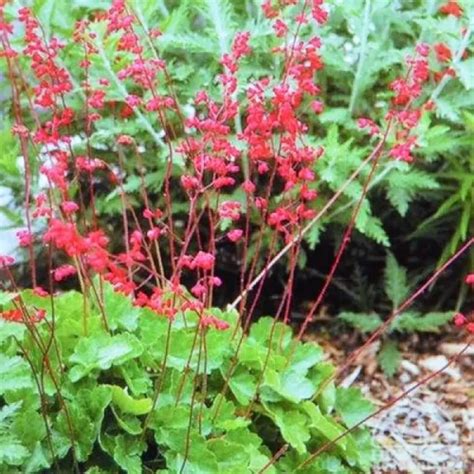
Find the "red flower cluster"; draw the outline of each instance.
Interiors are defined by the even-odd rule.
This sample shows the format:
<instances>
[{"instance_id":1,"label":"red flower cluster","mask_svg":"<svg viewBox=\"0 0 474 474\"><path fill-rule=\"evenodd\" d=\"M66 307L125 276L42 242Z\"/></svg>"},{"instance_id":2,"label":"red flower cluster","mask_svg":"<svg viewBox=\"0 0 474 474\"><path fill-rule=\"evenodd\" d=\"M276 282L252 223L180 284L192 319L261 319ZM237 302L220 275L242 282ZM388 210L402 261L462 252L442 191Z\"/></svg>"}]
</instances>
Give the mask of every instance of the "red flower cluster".
<instances>
[{"instance_id":1,"label":"red flower cluster","mask_svg":"<svg viewBox=\"0 0 474 474\"><path fill-rule=\"evenodd\" d=\"M456 313L453 319L455 326L459 327L460 328L464 327L468 332L474 334L474 321L469 322L468 318L463 314L461 313Z\"/></svg>"},{"instance_id":2,"label":"red flower cluster","mask_svg":"<svg viewBox=\"0 0 474 474\"><path fill-rule=\"evenodd\" d=\"M414 131L420 120L424 111L427 110L426 104L417 104L417 100L421 97L424 85L429 81L430 74L428 61L428 57L430 49L427 44L423 43L416 46L417 57L412 58L410 56L407 60L407 64L409 72L407 77L399 78L392 82L390 87L396 93L392 100L393 106L386 116L387 120L392 121L396 128L396 143L389 152L389 156L400 161L410 162L414 159L412 153L417 144L417 137ZM376 131L372 127L371 133Z\"/></svg>"},{"instance_id":3,"label":"red flower cluster","mask_svg":"<svg viewBox=\"0 0 474 474\"><path fill-rule=\"evenodd\" d=\"M463 313L459 312L454 315L453 319L455 326L460 328L464 327L468 332L474 334L474 321L468 319ZM470 273L465 277L465 282L467 285L474 286L474 273Z\"/></svg>"},{"instance_id":4,"label":"red flower cluster","mask_svg":"<svg viewBox=\"0 0 474 474\"><path fill-rule=\"evenodd\" d=\"M446 15L452 15L459 18L463 15L463 10L462 8L456 0L449 0L449 1L441 6L438 11L443 14Z\"/></svg>"},{"instance_id":5,"label":"red flower cluster","mask_svg":"<svg viewBox=\"0 0 474 474\"><path fill-rule=\"evenodd\" d=\"M35 324L41 322L46 316L46 311L43 309L38 309L31 311L26 312L19 308L15 308L0 312L0 319L3 319L5 321L20 323L31 323Z\"/></svg>"},{"instance_id":6,"label":"red flower cluster","mask_svg":"<svg viewBox=\"0 0 474 474\"><path fill-rule=\"evenodd\" d=\"M202 316L200 320L200 322L201 326L206 327L213 327L218 330L225 330L229 328L229 324L225 321L219 319L211 315L207 316Z\"/></svg>"},{"instance_id":7,"label":"red flower cluster","mask_svg":"<svg viewBox=\"0 0 474 474\"><path fill-rule=\"evenodd\" d=\"M201 326L224 330L229 324L205 312L212 303L213 291L223 283L216 275L219 242L245 242L237 248L247 252L254 219L274 233L271 245L275 247L298 237L306 224L315 216L318 196L315 165L325 151L307 138L309 127L305 120L308 114L320 114L325 110L317 80L318 73L324 66L321 55L321 39L313 33L329 18L322 0L305 1L302 9L296 0L267 0L262 5L264 15L271 20L277 44L273 51L282 65L281 73L271 77L256 76L245 88L239 87L239 70L253 50L249 32L238 33L219 59L223 70L217 78L220 90L217 98L207 91L199 91L189 105L193 113L184 113L174 92L165 62L149 47L161 33L155 30L146 32L125 0L115 0L107 11L75 25L74 38L82 53L80 81L85 96L80 111L71 109L72 80L59 59L63 46L57 38L45 39L29 8L21 8L18 15L25 29L25 47L21 53L31 66L33 86L33 120L15 123L13 131L20 141L33 140L42 175L47 179L48 189L36 196L32 219L40 219L46 228L42 242L63 252L71 261L51 271L56 283L77 274L81 282L91 282L91 274L98 274L118 291L131 296L135 304L171 319L179 312L193 311L199 315ZM428 65L429 45L419 44L416 57L407 59L408 74L393 81L390 87L394 94L387 120L394 125L395 142L388 154L395 159L412 162L416 138L415 130L426 107L419 103L430 74ZM127 119L135 113L160 148L165 142L168 164L164 180L161 209L148 198L140 153L142 137L119 133L114 137L105 159L96 158L90 145L90 136L101 118ZM107 236L98 226L94 206L94 186L106 175L121 198L124 225L122 247L112 254ZM138 212L128 200L125 190L126 172L112 162L115 155L120 165L125 155L132 165L136 162L142 181L143 203ZM172 200L175 193L186 198L185 218L174 221ZM76 154L70 134L77 124L84 125L79 137L86 138L87 147ZM381 128L369 118L360 118L357 124L371 135L382 135ZM108 60L113 67L105 69L110 77L99 77L92 69L96 61ZM439 60L445 62L451 60L451 50L441 43L433 49ZM34 240L30 230L18 232L20 245L31 248ZM112 57L107 59L102 42L111 39L118 45ZM98 39L90 22L101 22L105 38ZM242 280L258 266L248 265L244 254ZM13 31L10 25L1 21L0 33L7 38ZM112 83L118 83L122 98L109 97ZM184 163L181 176L176 177L174 166L176 157ZM9 57L17 54L8 44L2 55ZM0 266L13 264L9 257L0 257ZM91 194L76 199L76 188ZM264 246L261 241L252 250L257 256ZM442 6L442 13L455 15L452 1L449 12ZM94 218L89 222L82 218L89 210Z\"/></svg>"},{"instance_id":8,"label":"red flower cluster","mask_svg":"<svg viewBox=\"0 0 474 474\"><path fill-rule=\"evenodd\" d=\"M434 50L436 54L437 60L440 62L450 62L452 58L452 54L451 51L447 45L443 43L438 43L434 45Z\"/></svg>"},{"instance_id":9,"label":"red flower cluster","mask_svg":"<svg viewBox=\"0 0 474 474\"><path fill-rule=\"evenodd\" d=\"M53 271L55 281L59 282L67 278L76 274L76 269L74 266L66 264L58 268Z\"/></svg>"}]
</instances>

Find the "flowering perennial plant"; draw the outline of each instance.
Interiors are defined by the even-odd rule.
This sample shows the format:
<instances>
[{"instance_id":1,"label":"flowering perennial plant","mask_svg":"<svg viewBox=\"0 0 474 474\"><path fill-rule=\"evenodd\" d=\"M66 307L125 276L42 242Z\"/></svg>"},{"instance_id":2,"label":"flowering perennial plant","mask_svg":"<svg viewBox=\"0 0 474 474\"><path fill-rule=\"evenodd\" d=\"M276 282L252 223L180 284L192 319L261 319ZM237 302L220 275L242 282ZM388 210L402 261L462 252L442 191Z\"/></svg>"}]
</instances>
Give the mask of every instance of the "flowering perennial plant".
<instances>
[{"instance_id":1,"label":"flowering perennial plant","mask_svg":"<svg viewBox=\"0 0 474 474\"><path fill-rule=\"evenodd\" d=\"M316 295L297 339L293 340L279 320L290 323L295 275L303 238L340 196L342 189L326 202L318 194L316 164L325 158L325 148L313 144L308 116L324 112L324 97L317 73L323 70L321 27L327 22L329 10L322 0L283 0L262 2L262 11L274 32L272 54L277 67L273 76L255 74L248 83L241 83L241 69L254 55L250 33L238 32L221 57L221 72L215 79L221 88L219 96L201 88L190 104L181 104L167 63L160 54L161 32L146 25L131 2L114 0L109 8L77 22L72 38L62 39L47 35L30 8L11 9L0 7L0 55L5 62L12 91L13 133L20 146L25 178L25 229L18 233L19 246L28 250L33 293L19 291L12 275L13 258L0 256L0 268L6 276L3 321L23 323L30 336L24 341L11 329L20 351L37 377L37 389L43 396L56 396L61 409L51 418L47 405L41 408L48 448L39 465L49 469L70 450L75 470L90 457L107 406L111 403L118 427L124 431L119 437L99 436L100 447L128 472L139 472L149 429L153 430L161 465L177 472L198 472L196 449L210 450L217 463L206 472L227 472L219 451L234 450L238 433L256 437L247 427L255 406L281 430L280 440L259 450L246 444L242 472L290 472L319 462L319 472L327 472L332 461L347 472L368 470L375 458L367 434L358 427L370 414L359 393L352 394L365 409L362 416L348 414L343 389L336 389L333 380L338 373L320 359L315 346L298 343L319 307L351 236L360 208L376 169L382 160L415 161L418 145L417 127L426 111L432 110L431 89L442 77L432 72L432 65L447 74L454 54L445 44L419 43L406 61L406 74L390 82L391 105L381 124L368 117L357 117L357 125L368 134L373 150L344 186L363 176L363 186L323 289ZM275 317L248 331L266 280L276 262L286 257L288 278ZM226 314L213 308L216 294L226 285L218 271L221 249L231 246L239 265L239 291ZM102 226L96 207L97 185L106 179L120 197L123 228L119 231ZM104 156L94 147L92 138L108 117L122 124L134 117L150 137L145 143L120 130ZM56 293L69 280L81 289L83 305L77 320L64 316L68 296ZM150 192L143 147L156 151L163 173L158 192ZM76 430L89 402L99 424L90 427L90 447ZM127 195L126 170L132 167L141 181L139 204ZM39 273L34 254L44 244L48 253L48 276ZM66 69L62 57L68 51L79 57L80 75ZM461 17L464 10L454 1L441 6L440 14ZM32 189L32 169L37 167L46 185L38 191ZM156 383L146 374L140 379L136 359L156 374ZM30 343L41 355L42 363L38 366L25 349ZM366 443L368 454L364 459L353 452L357 442ZM101 370L109 370L106 380L94 386L91 379ZM303 403L303 411L285 411L284 403ZM225 348L211 359L218 337L225 339ZM456 315L454 324L473 329L464 316ZM114 381L117 377L130 388L135 400ZM25 453L11 463L21 466L29 457ZM161 410L173 405L174 422ZM13 30L20 23L23 32L20 43ZM11 407L18 399L5 389ZM84 402L73 406L72 393ZM293 433L290 425L293 421L302 430ZM330 416L336 406L337 421ZM144 323L134 319L142 313Z\"/></svg>"}]
</instances>

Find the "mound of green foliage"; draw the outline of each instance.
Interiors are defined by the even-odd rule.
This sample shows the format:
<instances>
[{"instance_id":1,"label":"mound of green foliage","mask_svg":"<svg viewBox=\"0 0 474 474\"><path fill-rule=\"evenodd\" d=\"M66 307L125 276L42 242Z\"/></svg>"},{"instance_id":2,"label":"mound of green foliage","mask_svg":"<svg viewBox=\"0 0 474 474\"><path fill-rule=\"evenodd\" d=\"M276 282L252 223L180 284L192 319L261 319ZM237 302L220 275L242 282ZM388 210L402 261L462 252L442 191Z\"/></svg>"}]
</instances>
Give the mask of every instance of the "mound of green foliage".
<instances>
[{"instance_id":1,"label":"mound of green foliage","mask_svg":"<svg viewBox=\"0 0 474 474\"><path fill-rule=\"evenodd\" d=\"M47 310L47 316L41 323L33 324L0 320L0 473L47 472L132 473L153 472L214 473L293 472L313 452L371 414L374 407L354 388L336 388L333 382L322 385L333 373L334 367L323 359L323 350L314 343L300 343L294 339L290 328L269 318L263 318L253 324L237 349L242 334L237 313L213 310L213 314L231 326L223 331L199 328L196 316L190 312L177 317L172 323L146 310L131 306L128 298L104 286L102 312L78 292L72 291L55 296L53 307L50 298L38 297L28 290L20 293L24 307ZM368 472L377 459L377 448L367 429L356 428L315 459L313 463L297 472L320 473ZM11 308L14 294L0 293L3 310ZM274 454L287 444L288 450L274 463L270 463ZM87 336L83 324L84 310L88 313ZM104 330L103 313L108 319L109 331Z\"/></svg>"}]
</instances>

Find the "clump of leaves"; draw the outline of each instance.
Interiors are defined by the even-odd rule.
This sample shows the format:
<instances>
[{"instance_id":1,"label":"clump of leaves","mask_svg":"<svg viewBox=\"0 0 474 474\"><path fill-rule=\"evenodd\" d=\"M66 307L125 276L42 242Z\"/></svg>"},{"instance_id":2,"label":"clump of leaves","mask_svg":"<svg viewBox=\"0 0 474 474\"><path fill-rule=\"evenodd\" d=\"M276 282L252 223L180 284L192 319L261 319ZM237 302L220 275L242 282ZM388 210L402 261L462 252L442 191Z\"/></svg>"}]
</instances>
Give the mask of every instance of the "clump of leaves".
<instances>
[{"instance_id":1,"label":"clump of leaves","mask_svg":"<svg viewBox=\"0 0 474 474\"><path fill-rule=\"evenodd\" d=\"M43 472L47 471L101 473L123 471L130 473L157 472L215 473L258 472L268 464L267 472L291 472L315 450L353 427L373 412L373 407L356 388L338 388L328 380L336 369L323 359L323 350L313 342L297 342L288 326L266 317L253 324L247 335L242 333L236 312L211 309L209 313L230 325L223 331L201 327L195 314L189 310L170 321L142 308L132 307L130 299L104 284L101 308L75 291L59 294L52 300L26 290L17 295L2 292L0 300L5 311L21 298L23 308L47 310L46 319L36 325L0 320L0 367L3 375L0 384L0 464L4 472ZM355 428L314 461L304 472L344 472L368 472L377 459L377 448L366 428ZM275 464L270 462L276 451L287 444L289 449ZM84 309L88 312L87 334L81 320ZM105 313L110 331L101 324Z\"/></svg>"},{"instance_id":2,"label":"clump of leaves","mask_svg":"<svg viewBox=\"0 0 474 474\"><path fill-rule=\"evenodd\" d=\"M416 229L407 239L429 238L442 242L443 246L442 252L437 263L437 267L444 263L454 254L456 249L474 232L474 147L472 141L472 135L474 131L474 114L464 111L461 115L459 126L459 131L454 132L445 126L437 126L429 128L429 122L423 126L429 130L424 138L427 145L424 149L424 153L440 165L438 170L439 190L432 198L436 204L434 213L418 225ZM472 265L474 261L474 254L471 249L467 265ZM462 300L466 290L463 284L459 300Z\"/></svg>"},{"instance_id":3,"label":"clump of leaves","mask_svg":"<svg viewBox=\"0 0 474 474\"><path fill-rule=\"evenodd\" d=\"M405 333L419 332L424 333L434 333L439 332L441 327L448 323L453 318L453 311L443 312L430 312L424 313L414 310L409 310L399 313L389 327L385 338L378 353L378 362L386 375L393 376L398 369L401 359L401 354L397 346L396 339L389 336L395 336ZM410 292L406 268L400 266L392 254L388 253L386 258L385 277L384 282L385 294L395 312L408 297ZM374 332L384 323L381 316L374 312L341 312L338 317L341 320L365 334Z\"/></svg>"}]
</instances>

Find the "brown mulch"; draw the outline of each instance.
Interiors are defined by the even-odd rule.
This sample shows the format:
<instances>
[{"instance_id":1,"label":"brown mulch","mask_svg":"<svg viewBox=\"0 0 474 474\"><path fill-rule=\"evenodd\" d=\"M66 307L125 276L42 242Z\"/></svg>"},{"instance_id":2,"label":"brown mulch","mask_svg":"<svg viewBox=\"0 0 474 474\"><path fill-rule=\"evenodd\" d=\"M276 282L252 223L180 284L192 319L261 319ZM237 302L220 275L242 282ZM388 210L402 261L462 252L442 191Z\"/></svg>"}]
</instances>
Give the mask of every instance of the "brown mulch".
<instances>
[{"instance_id":1,"label":"brown mulch","mask_svg":"<svg viewBox=\"0 0 474 474\"><path fill-rule=\"evenodd\" d=\"M474 472L474 347L470 347L466 353L442 373L366 423L371 428L382 449L381 464L372 472L376 474L395 473L406 473L461 474ZM402 342L402 362L396 375L389 379L378 368L376 359L377 343L370 347L348 371L342 384L356 386L379 408L412 386L422 378L442 368L451 356L459 352L464 346L461 341L449 342L441 340L424 344L418 340ZM335 338L311 335L308 339L314 340L323 346L329 358L337 364L342 364L347 356L347 348L355 348L360 341L348 340L351 336L342 336L343 342L338 338L337 347L331 342Z\"/></svg>"}]
</instances>

